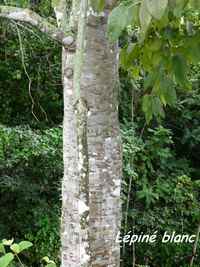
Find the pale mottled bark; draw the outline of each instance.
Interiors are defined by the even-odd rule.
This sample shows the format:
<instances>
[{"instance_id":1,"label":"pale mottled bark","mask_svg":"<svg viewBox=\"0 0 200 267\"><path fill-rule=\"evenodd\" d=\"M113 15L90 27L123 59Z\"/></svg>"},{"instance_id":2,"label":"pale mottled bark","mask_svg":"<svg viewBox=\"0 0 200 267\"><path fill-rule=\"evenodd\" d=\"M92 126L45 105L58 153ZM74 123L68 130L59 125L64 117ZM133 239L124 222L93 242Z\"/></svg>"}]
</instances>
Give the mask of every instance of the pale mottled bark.
<instances>
[{"instance_id":1,"label":"pale mottled bark","mask_svg":"<svg viewBox=\"0 0 200 267\"><path fill-rule=\"evenodd\" d=\"M78 22L78 30L76 44L76 53L74 69L74 87L77 100L78 101L79 100L81 91L82 91L81 86L81 77L83 69L84 58L86 43L86 27L87 19L88 1L86 0L81 0L80 3L80 7L79 12L80 14Z\"/></svg>"},{"instance_id":2,"label":"pale mottled bark","mask_svg":"<svg viewBox=\"0 0 200 267\"><path fill-rule=\"evenodd\" d=\"M56 17L57 23L60 28L64 30L62 31L67 31L68 26L67 13L67 5L66 0L59 0L54 3L54 10Z\"/></svg>"},{"instance_id":3,"label":"pale mottled bark","mask_svg":"<svg viewBox=\"0 0 200 267\"><path fill-rule=\"evenodd\" d=\"M75 97L73 87L73 73L68 70L73 69L74 52L70 52L64 49L63 50L63 77L64 99L64 110L63 133L63 145L64 167L64 175L62 183L62 213L61 226L62 258L61 267L76 267L80 266L80 240L79 207L79 193L78 170L78 157L77 142L76 123L76 119L74 109L74 105Z\"/></svg>"},{"instance_id":4,"label":"pale mottled bark","mask_svg":"<svg viewBox=\"0 0 200 267\"><path fill-rule=\"evenodd\" d=\"M15 20L28 23L33 26L38 28L41 32L45 33L50 37L55 40L62 43L62 41L65 36L63 31L62 31L54 25L48 22L48 20L47 20L36 13L29 9L25 9L11 6L1 6L0 4L0 17L8 19Z\"/></svg>"},{"instance_id":5,"label":"pale mottled bark","mask_svg":"<svg viewBox=\"0 0 200 267\"><path fill-rule=\"evenodd\" d=\"M79 93L77 96L77 90L80 90L80 79L79 74L81 70L77 64L75 65L76 51L72 49L72 50L63 49L63 56L62 60L63 64L63 78L64 100L64 110L63 137L64 175L62 183L62 215L61 226L62 258L61 267L88 267L89 254L88 251L88 237L87 220L89 211L88 202L88 196L87 192L88 188L88 170L87 147L87 136L86 129L87 121L84 120L87 113L87 108L84 102L79 101ZM63 27L63 22L66 21L63 4L63 0L60 0L57 7L55 7L55 12L57 16L58 26ZM72 26L75 20L74 13L72 13L69 21ZM72 7L75 13L78 13L79 6L77 5ZM78 73L76 82L74 82L74 73Z\"/></svg>"},{"instance_id":6,"label":"pale mottled bark","mask_svg":"<svg viewBox=\"0 0 200 267\"><path fill-rule=\"evenodd\" d=\"M80 14L78 22L78 30L76 44L76 52L74 66L74 76L73 83L76 100L75 107L77 126L76 130L77 134L78 166L79 174L78 172L79 194L79 210L80 238L80 266L90 266L90 254L91 256L89 237L89 161L88 154L87 131L87 113L88 111L87 100L80 96L82 91L81 82L81 76L82 74L85 56L85 44L87 15L88 5L88 0L80 0L80 8L79 10Z\"/></svg>"},{"instance_id":7,"label":"pale mottled bark","mask_svg":"<svg viewBox=\"0 0 200 267\"><path fill-rule=\"evenodd\" d=\"M117 98L118 90L117 86L118 78L118 49L116 44L114 45L109 44L106 33L107 17L110 10L106 10L103 17L90 16L88 21L87 34L87 46L85 58L84 70L82 74L82 84L81 91L85 99L87 99L89 111L88 114L88 137L89 159L90 209L90 232L92 257L92 261L90 267L116 267L120 265L120 251L119 244L114 243L120 227L120 192L121 172L122 168L121 163L121 145L118 118L118 107Z\"/></svg>"},{"instance_id":8,"label":"pale mottled bark","mask_svg":"<svg viewBox=\"0 0 200 267\"><path fill-rule=\"evenodd\" d=\"M77 30L78 20L79 16L79 12L76 12L79 10L80 0L73 0L72 3L71 12L70 23L70 27L74 29L75 30Z\"/></svg>"}]
</instances>

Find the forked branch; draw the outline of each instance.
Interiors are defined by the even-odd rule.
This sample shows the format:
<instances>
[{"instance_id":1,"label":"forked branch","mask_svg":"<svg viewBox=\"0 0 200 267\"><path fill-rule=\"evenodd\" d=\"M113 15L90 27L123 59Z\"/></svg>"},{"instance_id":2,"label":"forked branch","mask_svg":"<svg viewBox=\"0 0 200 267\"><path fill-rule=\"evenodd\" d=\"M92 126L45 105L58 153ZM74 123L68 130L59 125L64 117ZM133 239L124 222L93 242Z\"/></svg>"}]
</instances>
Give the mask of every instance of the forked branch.
<instances>
[{"instance_id":1,"label":"forked branch","mask_svg":"<svg viewBox=\"0 0 200 267\"><path fill-rule=\"evenodd\" d=\"M48 22L48 20L40 16L40 15L29 9L19 8L17 7L0 5L0 18L4 18L18 21L27 23L39 29L41 32L46 34L51 38L61 43L63 43L63 39L66 37L63 31L54 25Z\"/></svg>"}]
</instances>

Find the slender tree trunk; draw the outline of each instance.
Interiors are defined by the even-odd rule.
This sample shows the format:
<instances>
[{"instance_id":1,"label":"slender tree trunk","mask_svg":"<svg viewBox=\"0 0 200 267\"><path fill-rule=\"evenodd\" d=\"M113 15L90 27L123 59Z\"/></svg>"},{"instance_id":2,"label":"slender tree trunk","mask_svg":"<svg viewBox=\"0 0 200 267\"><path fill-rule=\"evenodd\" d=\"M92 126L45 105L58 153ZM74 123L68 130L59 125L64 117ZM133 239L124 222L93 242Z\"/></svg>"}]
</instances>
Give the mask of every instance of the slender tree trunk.
<instances>
[{"instance_id":1,"label":"slender tree trunk","mask_svg":"<svg viewBox=\"0 0 200 267\"><path fill-rule=\"evenodd\" d=\"M78 177L78 154L77 145L76 122L74 108L73 104L75 100L74 98L73 83L73 68L74 52L69 52L63 48L62 63L63 61L63 77L64 99L64 111L63 134L63 150L64 160L64 177L62 183L62 207L61 230L62 254L62 267L80 267L80 249L79 245L80 237L78 205L79 188Z\"/></svg>"},{"instance_id":2,"label":"slender tree trunk","mask_svg":"<svg viewBox=\"0 0 200 267\"><path fill-rule=\"evenodd\" d=\"M87 0L82 0L79 7L76 0L73 4L73 11L70 22L72 25L76 27L77 19L77 10L82 14L79 17L76 47L76 51L63 49L63 76L64 98L64 130L63 134L64 144L64 177L62 185L62 197L63 201L62 210L61 236L62 244L62 266L86 267L90 265L89 229L89 191L88 160L87 131L87 104L85 100L81 98L81 78L84 55L85 41L85 34L87 14Z\"/></svg>"},{"instance_id":3,"label":"slender tree trunk","mask_svg":"<svg viewBox=\"0 0 200 267\"><path fill-rule=\"evenodd\" d=\"M106 31L107 19L109 12L109 5L101 16L92 14L88 15L88 19L86 29L86 43L81 80L80 96L85 102L88 110L87 117L87 142L89 161L89 231L90 254L91 260L89 261L85 250L81 241L80 216L80 198L79 189L80 177L78 169L79 153L79 149L77 139L77 129L75 109L73 104L75 103L75 93L73 79L73 69L74 53L63 49L63 75L64 97L64 133L63 137L64 147L64 176L62 190L62 197L63 201L62 210L62 225L61 229L62 245L62 267L116 267L120 266L120 249L119 244L115 243L116 235L120 228L121 203L120 202L120 184L122 172L121 144L118 119L118 105L117 101L118 91L118 49L117 44L111 45L107 38ZM86 208L83 204L82 209Z\"/></svg>"}]
</instances>

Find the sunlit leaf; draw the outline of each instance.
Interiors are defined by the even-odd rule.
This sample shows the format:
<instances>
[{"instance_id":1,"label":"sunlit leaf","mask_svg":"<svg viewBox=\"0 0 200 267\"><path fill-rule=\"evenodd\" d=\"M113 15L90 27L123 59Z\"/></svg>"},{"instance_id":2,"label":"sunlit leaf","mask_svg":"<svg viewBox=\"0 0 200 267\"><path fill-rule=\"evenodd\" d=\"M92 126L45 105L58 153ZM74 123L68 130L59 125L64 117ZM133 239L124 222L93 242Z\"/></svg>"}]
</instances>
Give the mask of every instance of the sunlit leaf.
<instances>
[{"instance_id":1,"label":"sunlit leaf","mask_svg":"<svg viewBox=\"0 0 200 267\"><path fill-rule=\"evenodd\" d=\"M91 4L94 10L99 12L103 11L103 10L105 6L105 0L91 0Z\"/></svg>"},{"instance_id":2,"label":"sunlit leaf","mask_svg":"<svg viewBox=\"0 0 200 267\"><path fill-rule=\"evenodd\" d=\"M0 267L7 267L11 262L14 258L14 255L12 253L8 253L6 254L0 258Z\"/></svg>"},{"instance_id":3,"label":"sunlit leaf","mask_svg":"<svg viewBox=\"0 0 200 267\"><path fill-rule=\"evenodd\" d=\"M8 246L12 245L12 244L14 241L14 239L9 240L3 239L2 241L3 245Z\"/></svg>"},{"instance_id":4,"label":"sunlit leaf","mask_svg":"<svg viewBox=\"0 0 200 267\"><path fill-rule=\"evenodd\" d=\"M48 267L56 267L56 264L54 263L49 263L45 266Z\"/></svg>"},{"instance_id":5,"label":"sunlit leaf","mask_svg":"<svg viewBox=\"0 0 200 267\"><path fill-rule=\"evenodd\" d=\"M14 243L14 244L11 245L10 249L16 254L18 254L20 252L20 248L19 245Z\"/></svg>"},{"instance_id":6,"label":"sunlit leaf","mask_svg":"<svg viewBox=\"0 0 200 267\"><path fill-rule=\"evenodd\" d=\"M160 20L163 16L166 10L168 4L168 0L145 0L147 8L148 8L148 10L152 16L156 19Z\"/></svg>"},{"instance_id":7,"label":"sunlit leaf","mask_svg":"<svg viewBox=\"0 0 200 267\"><path fill-rule=\"evenodd\" d=\"M152 119L153 117L152 103L153 105L152 100L152 96L150 95L145 95L143 98L142 105L142 109L145 115L145 117L148 124Z\"/></svg>"},{"instance_id":8,"label":"sunlit leaf","mask_svg":"<svg viewBox=\"0 0 200 267\"><path fill-rule=\"evenodd\" d=\"M146 0L143 0L141 4L139 12L139 16L141 28L141 42L145 37L146 33L150 25L152 17L148 10L146 2Z\"/></svg>"},{"instance_id":9,"label":"sunlit leaf","mask_svg":"<svg viewBox=\"0 0 200 267\"><path fill-rule=\"evenodd\" d=\"M33 246L33 244L31 242L27 241L21 241L19 244L19 246L20 252Z\"/></svg>"},{"instance_id":10,"label":"sunlit leaf","mask_svg":"<svg viewBox=\"0 0 200 267\"><path fill-rule=\"evenodd\" d=\"M108 19L108 35L110 40L112 41L116 41L119 37L124 29L129 25L132 23L134 14L133 9L137 6L133 5L132 6L121 4L119 6L113 9Z\"/></svg>"}]
</instances>

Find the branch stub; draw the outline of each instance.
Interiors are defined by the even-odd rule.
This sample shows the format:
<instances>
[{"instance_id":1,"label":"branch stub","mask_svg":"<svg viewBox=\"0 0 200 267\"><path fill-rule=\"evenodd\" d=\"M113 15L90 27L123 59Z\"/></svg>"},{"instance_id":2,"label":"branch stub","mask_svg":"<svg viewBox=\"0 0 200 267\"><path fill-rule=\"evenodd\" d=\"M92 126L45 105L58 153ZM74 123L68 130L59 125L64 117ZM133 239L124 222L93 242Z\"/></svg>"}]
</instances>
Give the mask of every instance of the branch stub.
<instances>
[{"instance_id":1,"label":"branch stub","mask_svg":"<svg viewBox=\"0 0 200 267\"><path fill-rule=\"evenodd\" d=\"M67 48L71 46L74 42L74 37L70 35L68 36L67 36L64 38L63 38L62 42L65 48Z\"/></svg>"}]
</instances>

